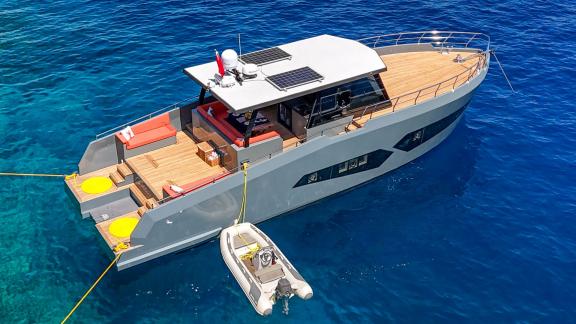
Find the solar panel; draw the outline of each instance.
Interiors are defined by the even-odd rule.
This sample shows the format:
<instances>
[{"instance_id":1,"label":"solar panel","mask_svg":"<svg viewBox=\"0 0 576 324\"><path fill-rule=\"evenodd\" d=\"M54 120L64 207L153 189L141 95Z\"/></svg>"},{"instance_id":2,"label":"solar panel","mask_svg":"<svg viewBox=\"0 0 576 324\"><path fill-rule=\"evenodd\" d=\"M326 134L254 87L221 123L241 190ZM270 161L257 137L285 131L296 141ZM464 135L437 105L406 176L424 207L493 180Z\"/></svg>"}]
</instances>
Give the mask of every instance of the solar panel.
<instances>
[{"instance_id":1,"label":"solar panel","mask_svg":"<svg viewBox=\"0 0 576 324\"><path fill-rule=\"evenodd\" d=\"M266 77L266 80L280 90L285 90L305 84L313 82L322 80L324 77L309 67L306 66L301 68L281 73Z\"/></svg>"},{"instance_id":2,"label":"solar panel","mask_svg":"<svg viewBox=\"0 0 576 324\"><path fill-rule=\"evenodd\" d=\"M287 59L291 59L292 56L278 47L270 48L242 55L239 58L240 61L245 64L250 64L248 63L259 65L263 65Z\"/></svg>"}]
</instances>

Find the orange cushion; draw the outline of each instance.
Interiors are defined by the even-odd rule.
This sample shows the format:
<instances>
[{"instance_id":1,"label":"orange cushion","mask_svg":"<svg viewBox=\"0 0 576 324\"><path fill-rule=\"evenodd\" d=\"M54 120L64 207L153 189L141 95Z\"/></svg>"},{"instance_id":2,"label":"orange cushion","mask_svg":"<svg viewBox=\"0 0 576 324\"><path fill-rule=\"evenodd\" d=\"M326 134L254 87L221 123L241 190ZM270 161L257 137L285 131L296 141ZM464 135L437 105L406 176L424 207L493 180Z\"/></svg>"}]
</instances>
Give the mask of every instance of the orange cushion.
<instances>
[{"instance_id":1,"label":"orange cushion","mask_svg":"<svg viewBox=\"0 0 576 324\"><path fill-rule=\"evenodd\" d=\"M198 112L209 121L221 132L238 146L243 148L244 144L244 135L231 125L225 119L228 115L227 110L221 102L217 102L198 106ZM252 144L257 143L276 136L281 136L275 131L270 131L257 136L253 136L249 139L249 143ZM212 117L207 112L209 107L213 108Z\"/></svg>"},{"instance_id":2,"label":"orange cushion","mask_svg":"<svg viewBox=\"0 0 576 324\"><path fill-rule=\"evenodd\" d=\"M142 122L131 127L132 130L135 136L128 141L120 132L116 133L116 137L129 149L144 145L173 136L175 136L176 132L175 128L170 123L169 114L166 113Z\"/></svg>"},{"instance_id":3,"label":"orange cushion","mask_svg":"<svg viewBox=\"0 0 576 324\"><path fill-rule=\"evenodd\" d=\"M135 136L129 140L126 144L126 149L132 149L164 139L171 137L176 135L176 129L170 125L166 125L168 126L164 126L139 133L135 133Z\"/></svg>"},{"instance_id":4,"label":"orange cushion","mask_svg":"<svg viewBox=\"0 0 576 324\"><path fill-rule=\"evenodd\" d=\"M281 136L275 131L268 131L270 132L263 133L259 135L250 137L249 140L249 144L252 144L260 142L277 136ZM244 139L242 138L243 139L238 139L234 142L237 146L242 147L244 146Z\"/></svg>"},{"instance_id":5,"label":"orange cushion","mask_svg":"<svg viewBox=\"0 0 576 324\"><path fill-rule=\"evenodd\" d=\"M164 114L142 122L138 124L131 127L135 135L151 130L151 129L160 128L164 126L170 125L169 115L168 113L164 113Z\"/></svg>"},{"instance_id":6,"label":"orange cushion","mask_svg":"<svg viewBox=\"0 0 576 324\"><path fill-rule=\"evenodd\" d=\"M205 186L229 175L231 173L226 170L222 174L215 176L211 176L180 186L185 192L181 194L174 191L169 187L171 186L167 184L162 187L165 192L173 198L175 198L179 196L190 192Z\"/></svg>"},{"instance_id":7,"label":"orange cushion","mask_svg":"<svg viewBox=\"0 0 576 324\"><path fill-rule=\"evenodd\" d=\"M242 137L242 134L234 128L229 125L224 121L209 115L206 110L199 107L198 112L214 126L228 138L232 141Z\"/></svg>"}]
</instances>

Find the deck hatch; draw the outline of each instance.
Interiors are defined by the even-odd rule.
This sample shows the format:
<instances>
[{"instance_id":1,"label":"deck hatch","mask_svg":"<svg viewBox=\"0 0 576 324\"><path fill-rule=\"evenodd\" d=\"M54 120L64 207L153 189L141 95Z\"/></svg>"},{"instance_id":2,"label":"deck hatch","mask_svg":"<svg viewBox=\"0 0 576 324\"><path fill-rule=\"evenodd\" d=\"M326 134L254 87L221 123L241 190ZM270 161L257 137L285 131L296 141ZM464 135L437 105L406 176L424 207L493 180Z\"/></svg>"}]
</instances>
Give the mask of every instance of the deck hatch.
<instances>
[{"instance_id":1,"label":"deck hatch","mask_svg":"<svg viewBox=\"0 0 576 324\"><path fill-rule=\"evenodd\" d=\"M284 72L270 76L266 77L266 80L280 90L284 90L285 91L291 88L310 83L323 80L324 78L323 76L315 71L311 68L307 66L297 69Z\"/></svg>"},{"instance_id":2,"label":"deck hatch","mask_svg":"<svg viewBox=\"0 0 576 324\"><path fill-rule=\"evenodd\" d=\"M292 58L292 56L283 50L277 47L272 47L274 48L270 48L246 54L240 56L239 59L242 63L247 64L255 64L259 66L276 62Z\"/></svg>"}]
</instances>

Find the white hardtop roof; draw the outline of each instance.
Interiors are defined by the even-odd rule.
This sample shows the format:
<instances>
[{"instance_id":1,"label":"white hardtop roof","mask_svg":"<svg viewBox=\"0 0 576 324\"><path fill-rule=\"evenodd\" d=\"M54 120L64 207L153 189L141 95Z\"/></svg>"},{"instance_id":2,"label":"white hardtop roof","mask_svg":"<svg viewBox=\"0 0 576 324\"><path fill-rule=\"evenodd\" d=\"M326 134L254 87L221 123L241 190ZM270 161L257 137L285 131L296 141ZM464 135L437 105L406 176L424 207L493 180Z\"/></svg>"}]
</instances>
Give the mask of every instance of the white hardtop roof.
<instances>
[{"instance_id":1,"label":"white hardtop roof","mask_svg":"<svg viewBox=\"0 0 576 324\"><path fill-rule=\"evenodd\" d=\"M214 83L218 69L216 61L184 69L185 73L205 88L209 89L213 95L231 110L241 112L265 107L280 102L308 94L383 71L387 68L376 51L356 41L328 35L323 35L277 46L292 56L292 58L259 66L260 70L256 79L246 79L240 86L237 82L231 87L225 88ZM269 76L305 67L306 65L323 76L322 80L298 86L282 91L264 79ZM242 63L238 63L240 72Z\"/></svg>"}]
</instances>

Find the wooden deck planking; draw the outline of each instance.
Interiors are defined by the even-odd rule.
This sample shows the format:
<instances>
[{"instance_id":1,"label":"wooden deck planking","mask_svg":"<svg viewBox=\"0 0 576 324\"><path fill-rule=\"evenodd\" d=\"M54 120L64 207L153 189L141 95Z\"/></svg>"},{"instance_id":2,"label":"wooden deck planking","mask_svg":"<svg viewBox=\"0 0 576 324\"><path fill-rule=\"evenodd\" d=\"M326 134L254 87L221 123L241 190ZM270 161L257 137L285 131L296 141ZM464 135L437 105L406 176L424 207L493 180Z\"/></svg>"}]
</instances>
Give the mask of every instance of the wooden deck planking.
<instances>
[{"instance_id":1,"label":"wooden deck planking","mask_svg":"<svg viewBox=\"0 0 576 324\"><path fill-rule=\"evenodd\" d=\"M111 173L115 172L117 169L117 164L111 166L100 169L96 171L84 174L85 175L78 176L74 179L66 180L67 183L69 183L70 187L74 192L75 196L78 198L79 202L84 202L117 191L126 187L118 187L113 183L111 188L107 191L103 193L97 194L91 194L84 192L81 188L81 184L86 180L92 177L100 176L103 177L109 177Z\"/></svg>"},{"instance_id":2,"label":"wooden deck planking","mask_svg":"<svg viewBox=\"0 0 576 324\"><path fill-rule=\"evenodd\" d=\"M117 220L117 219L130 217L139 219L141 218L138 213L135 211L124 215L107 220L99 223L95 225L98 231L104 239L108 246L112 249L121 242L125 243L129 243L130 238L118 238L109 233L109 227L113 221Z\"/></svg>"},{"instance_id":3,"label":"wooden deck planking","mask_svg":"<svg viewBox=\"0 0 576 324\"><path fill-rule=\"evenodd\" d=\"M218 166L212 167L197 156L197 146L191 137L186 132L177 132L177 143L157 150L130 158L126 162L138 175L150 189L157 199L163 199L162 186L166 184L171 184L182 185L196 181L203 178L219 174L226 170L222 167Z\"/></svg>"},{"instance_id":4,"label":"wooden deck planking","mask_svg":"<svg viewBox=\"0 0 576 324\"><path fill-rule=\"evenodd\" d=\"M391 54L380 56L387 66L387 71L380 73L380 76L391 99L392 98L415 91L448 79L466 71L468 68L473 67L480 59L476 57L462 63L457 63L453 61L459 53L464 58L474 53L453 51L446 55L433 51L427 51L425 52L418 52ZM441 89L443 93L452 89L451 84L446 83L450 85ZM462 84L467 79L467 75L462 75L462 81L458 85Z\"/></svg>"},{"instance_id":5,"label":"wooden deck planking","mask_svg":"<svg viewBox=\"0 0 576 324\"><path fill-rule=\"evenodd\" d=\"M435 51L425 51L382 55L381 57L388 70L379 74L390 98L395 105L394 110L405 108L450 91L454 88L466 83L469 74L465 73L456 79L448 80L466 71L475 65L481 59L477 56L462 63L453 62L458 54L465 58L474 54L469 52L453 51L446 55ZM362 127L370 118L392 113L393 109L391 107L370 113L370 110L361 118L354 121ZM437 87L426 88L437 84L443 82L437 90ZM414 92L423 89L420 94ZM352 126L351 131L358 126ZM399 97L397 101L393 99Z\"/></svg>"}]
</instances>

